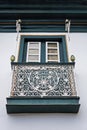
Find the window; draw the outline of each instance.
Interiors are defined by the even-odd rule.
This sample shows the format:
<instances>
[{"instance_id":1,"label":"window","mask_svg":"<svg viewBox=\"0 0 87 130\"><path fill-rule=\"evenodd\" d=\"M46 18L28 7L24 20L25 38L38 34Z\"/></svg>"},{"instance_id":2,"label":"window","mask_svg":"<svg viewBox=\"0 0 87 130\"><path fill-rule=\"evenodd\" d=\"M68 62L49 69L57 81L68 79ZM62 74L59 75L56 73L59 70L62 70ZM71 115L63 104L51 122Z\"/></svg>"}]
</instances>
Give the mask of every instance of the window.
<instances>
[{"instance_id":1,"label":"window","mask_svg":"<svg viewBox=\"0 0 87 130\"><path fill-rule=\"evenodd\" d=\"M36 36L38 35L34 36L33 35L31 36L27 36L23 35L25 36L21 36L20 47L19 49L18 62L33 62L46 63L51 62L60 63L58 62L63 63L68 62L67 50L65 36L59 36L61 35L55 36Z\"/></svg>"},{"instance_id":2,"label":"window","mask_svg":"<svg viewBox=\"0 0 87 130\"><path fill-rule=\"evenodd\" d=\"M40 62L41 61L40 58L41 60L41 54L40 56L41 52L41 49L44 49L42 48L41 47L41 42L30 42L26 43L27 45L27 51L26 62ZM48 41L50 42L45 42L43 43L47 45L43 45L45 46L45 50L43 50L47 53L44 55L47 57L45 59L47 60L44 62L59 62L59 44L60 43L56 42ZM45 56L42 57L43 59L44 57Z\"/></svg>"},{"instance_id":3,"label":"window","mask_svg":"<svg viewBox=\"0 0 87 130\"><path fill-rule=\"evenodd\" d=\"M46 62L59 62L59 43L57 42L46 42Z\"/></svg>"},{"instance_id":4,"label":"window","mask_svg":"<svg viewBox=\"0 0 87 130\"><path fill-rule=\"evenodd\" d=\"M40 42L28 42L27 49L27 54L26 61L29 62L40 62Z\"/></svg>"}]
</instances>

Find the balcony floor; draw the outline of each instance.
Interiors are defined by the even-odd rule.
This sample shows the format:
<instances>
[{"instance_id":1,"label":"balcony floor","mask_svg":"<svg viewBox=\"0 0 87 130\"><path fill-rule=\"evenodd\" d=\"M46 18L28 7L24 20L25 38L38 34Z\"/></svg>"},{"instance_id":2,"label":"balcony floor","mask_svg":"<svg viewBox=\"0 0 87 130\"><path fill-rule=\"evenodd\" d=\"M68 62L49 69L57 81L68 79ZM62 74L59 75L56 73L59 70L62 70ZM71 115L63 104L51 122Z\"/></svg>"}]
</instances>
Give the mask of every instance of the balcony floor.
<instances>
[{"instance_id":1,"label":"balcony floor","mask_svg":"<svg viewBox=\"0 0 87 130\"><path fill-rule=\"evenodd\" d=\"M58 97L41 97L43 98L39 97L9 97L7 98L7 102L6 106L7 112L8 114L23 113L77 113L79 110L80 105L79 102L79 97L75 96L60 96Z\"/></svg>"}]
</instances>

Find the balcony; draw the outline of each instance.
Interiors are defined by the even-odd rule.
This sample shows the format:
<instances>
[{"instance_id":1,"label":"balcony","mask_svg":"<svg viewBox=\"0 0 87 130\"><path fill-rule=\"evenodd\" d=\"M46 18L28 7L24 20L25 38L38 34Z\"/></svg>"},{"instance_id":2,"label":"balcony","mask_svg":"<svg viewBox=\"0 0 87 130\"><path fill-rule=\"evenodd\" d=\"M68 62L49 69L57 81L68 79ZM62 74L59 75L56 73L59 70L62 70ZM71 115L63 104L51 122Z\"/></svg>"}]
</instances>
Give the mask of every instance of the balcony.
<instances>
[{"instance_id":1,"label":"balcony","mask_svg":"<svg viewBox=\"0 0 87 130\"><path fill-rule=\"evenodd\" d=\"M77 95L75 84L74 75L74 71L73 73L74 67L74 63L43 63L45 64L37 63L16 63L14 62L11 64L12 68L12 85L11 90L10 97L7 98L7 102L6 106L7 110L7 113L32 113L37 112L54 113L58 112L67 113L77 113L79 109L80 104L79 103L79 98Z\"/></svg>"}]
</instances>

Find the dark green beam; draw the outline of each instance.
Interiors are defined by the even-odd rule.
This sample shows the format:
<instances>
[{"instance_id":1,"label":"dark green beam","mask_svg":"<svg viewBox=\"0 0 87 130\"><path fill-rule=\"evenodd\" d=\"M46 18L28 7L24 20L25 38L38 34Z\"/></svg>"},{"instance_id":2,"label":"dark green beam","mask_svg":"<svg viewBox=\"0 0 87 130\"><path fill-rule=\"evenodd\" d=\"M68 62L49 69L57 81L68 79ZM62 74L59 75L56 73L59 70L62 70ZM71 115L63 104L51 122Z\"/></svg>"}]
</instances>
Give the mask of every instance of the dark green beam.
<instances>
[{"instance_id":1,"label":"dark green beam","mask_svg":"<svg viewBox=\"0 0 87 130\"><path fill-rule=\"evenodd\" d=\"M22 32L60 32L65 32L65 19L70 19L71 21L71 26L70 31L73 32L87 32L87 1L81 0L73 0L75 1L70 0L64 1L66 0L44 0L46 1L40 0L34 0L30 1L26 0L16 1L6 0L4 1L0 0L0 32L16 32L15 28L16 21L17 19L21 19L22 21L22 25L21 23L22 28ZM29 1L32 4L28 4ZM35 3L37 4L34 4ZM41 3L43 4L40 4Z\"/></svg>"},{"instance_id":2,"label":"dark green beam","mask_svg":"<svg viewBox=\"0 0 87 130\"><path fill-rule=\"evenodd\" d=\"M79 97L75 96L61 96L59 97L42 97L44 98L38 97L11 97L7 98L7 102L6 106L7 112L8 114L23 113L77 113L79 110L80 105L79 102Z\"/></svg>"}]
</instances>

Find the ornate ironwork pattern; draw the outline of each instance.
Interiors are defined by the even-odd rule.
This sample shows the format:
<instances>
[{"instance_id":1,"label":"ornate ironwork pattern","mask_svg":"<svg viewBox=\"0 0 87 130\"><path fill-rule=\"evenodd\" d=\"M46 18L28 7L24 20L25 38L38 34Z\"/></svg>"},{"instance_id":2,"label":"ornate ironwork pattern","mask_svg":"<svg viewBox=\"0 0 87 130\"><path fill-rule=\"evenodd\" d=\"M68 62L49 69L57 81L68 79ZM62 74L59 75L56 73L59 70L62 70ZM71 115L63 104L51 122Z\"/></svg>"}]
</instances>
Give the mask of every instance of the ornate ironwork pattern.
<instances>
[{"instance_id":1,"label":"ornate ironwork pattern","mask_svg":"<svg viewBox=\"0 0 87 130\"><path fill-rule=\"evenodd\" d=\"M12 85L11 96L42 96L40 97L47 96L75 96L76 94L75 84L74 80L73 65L31 65L13 65L13 70Z\"/></svg>"}]
</instances>

